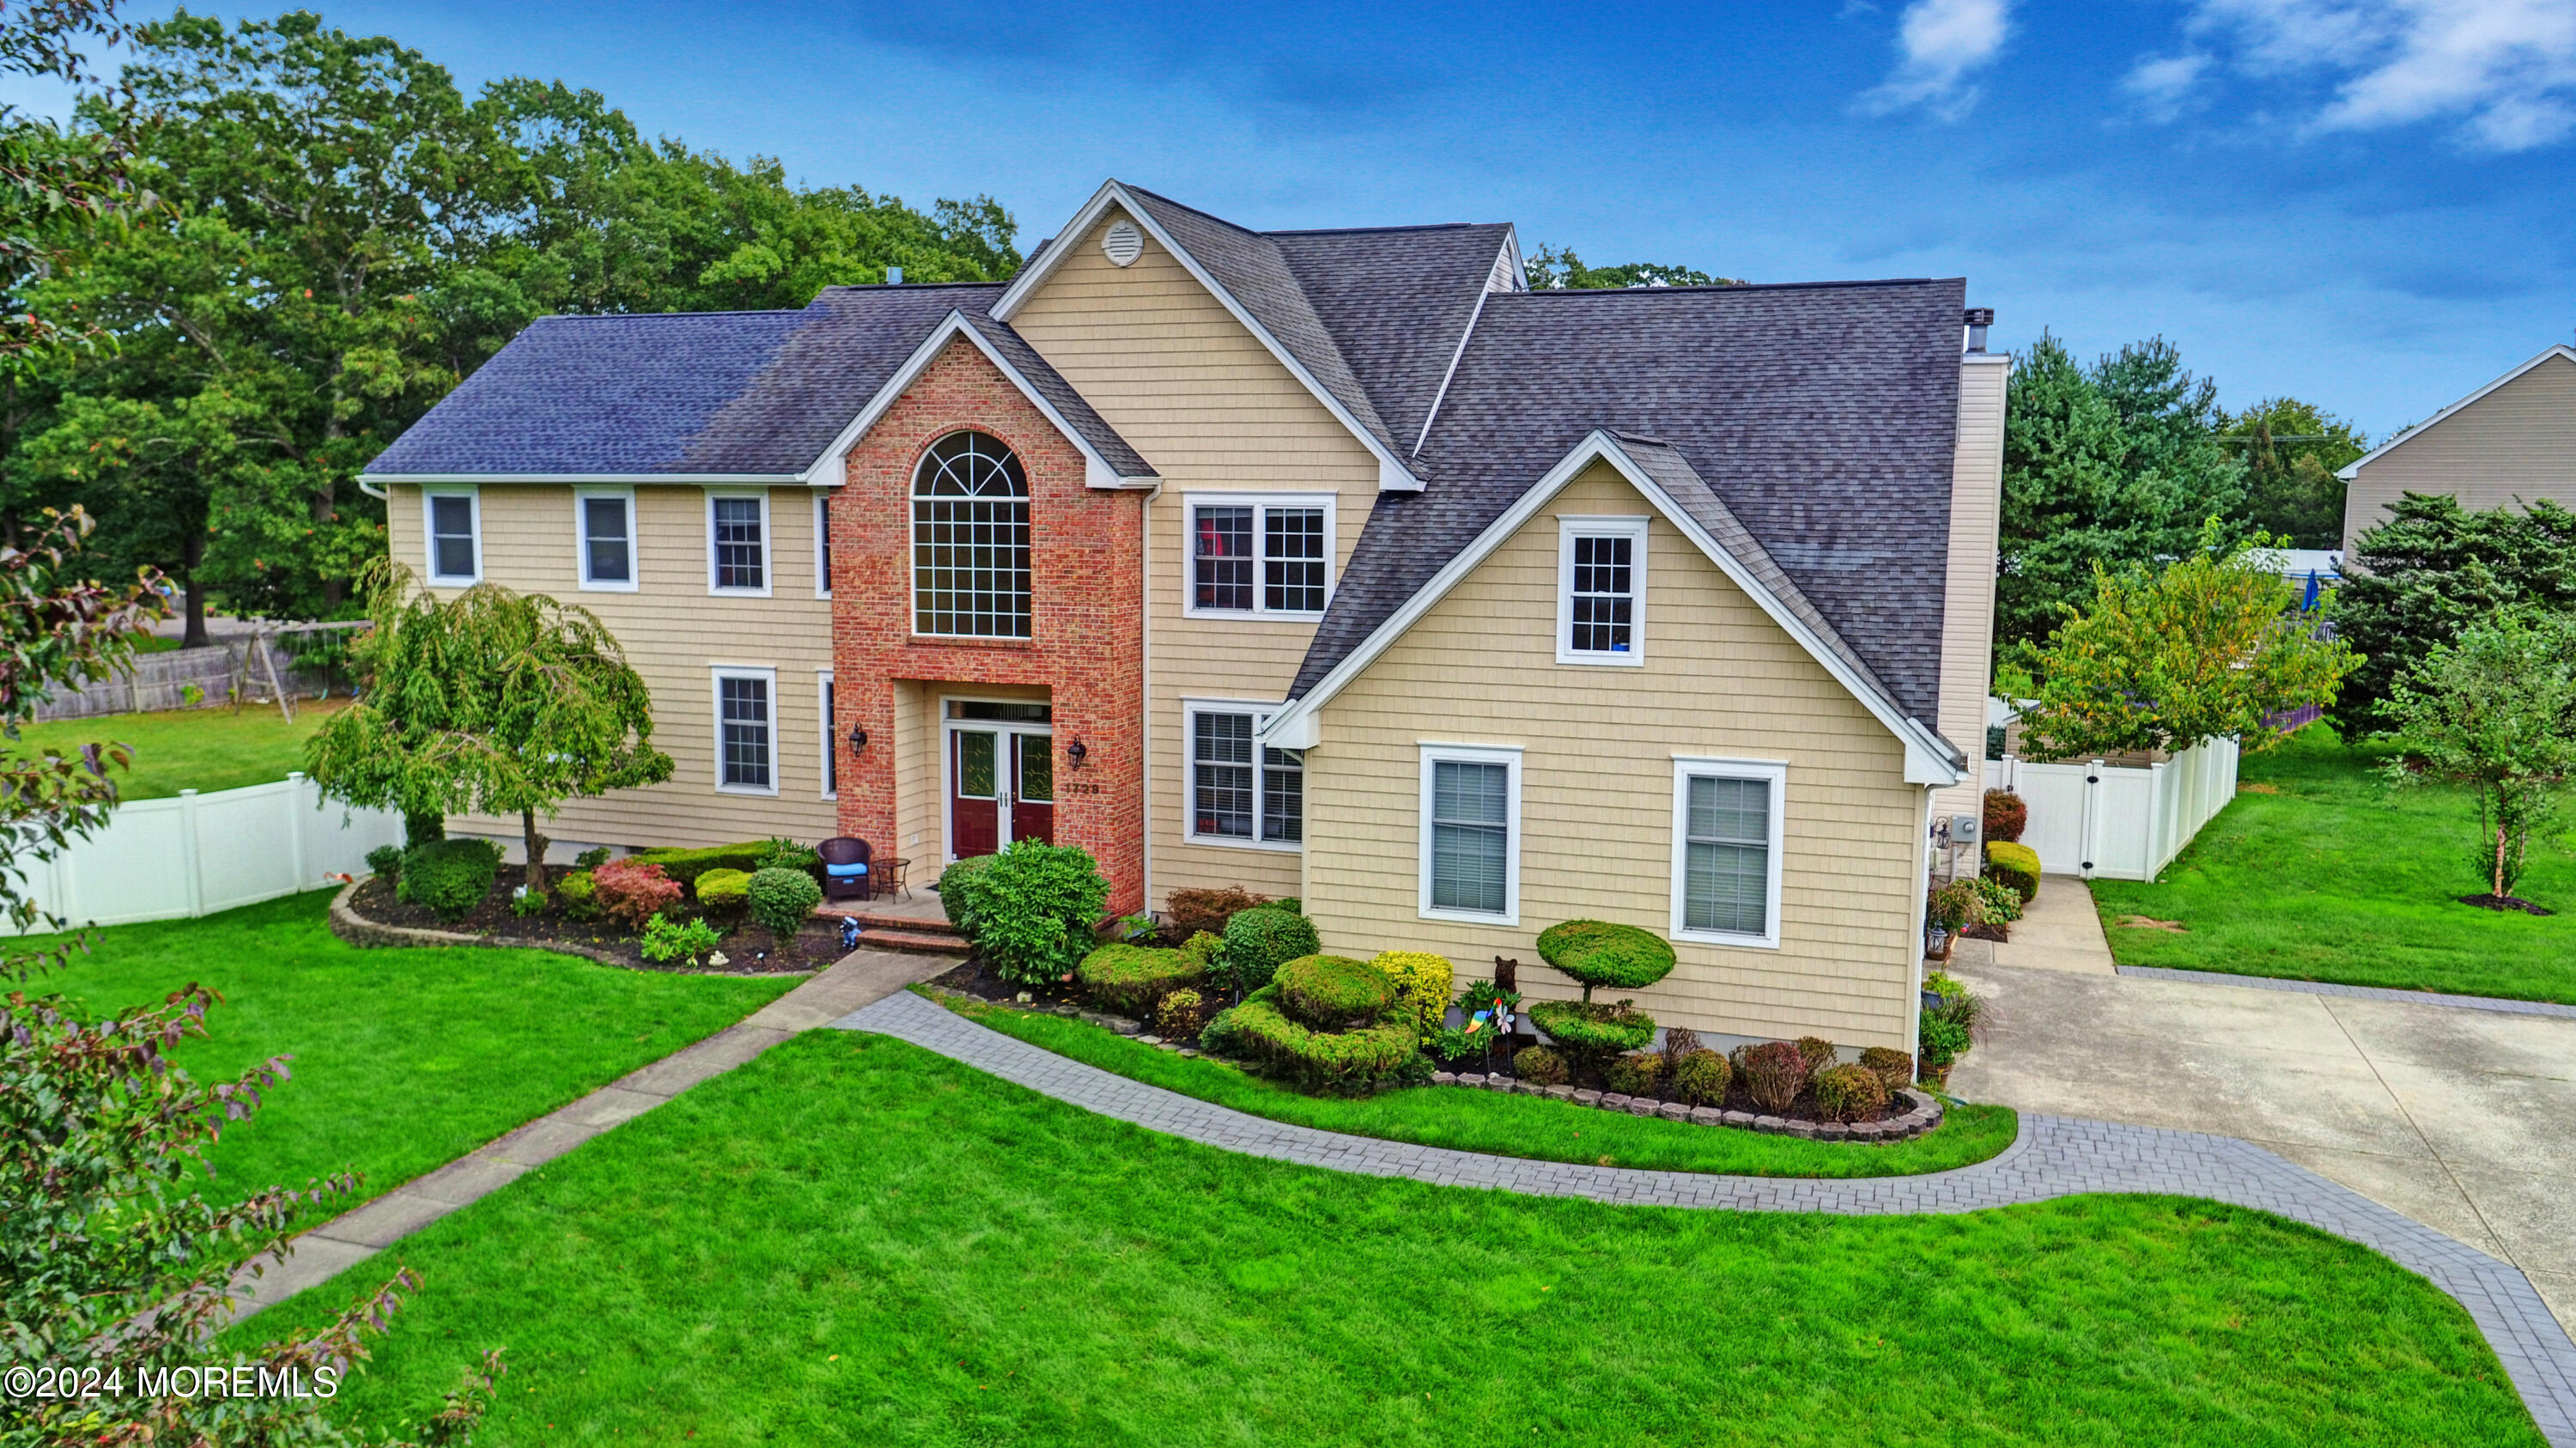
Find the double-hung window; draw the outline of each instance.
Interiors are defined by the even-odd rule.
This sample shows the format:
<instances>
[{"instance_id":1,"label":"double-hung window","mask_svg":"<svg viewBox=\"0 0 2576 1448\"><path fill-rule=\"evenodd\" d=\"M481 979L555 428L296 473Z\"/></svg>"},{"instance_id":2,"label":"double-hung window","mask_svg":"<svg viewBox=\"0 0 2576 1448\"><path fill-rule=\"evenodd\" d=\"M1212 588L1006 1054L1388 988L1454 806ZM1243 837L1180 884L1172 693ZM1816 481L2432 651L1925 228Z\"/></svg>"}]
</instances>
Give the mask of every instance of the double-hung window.
<instances>
[{"instance_id":1,"label":"double-hung window","mask_svg":"<svg viewBox=\"0 0 2576 1448\"><path fill-rule=\"evenodd\" d=\"M1561 517L1556 655L1559 663L1629 665L1642 664L1647 520L1641 517Z\"/></svg>"},{"instance_id":2,"label":"double-hung window","mask_svg":"<svg viewBox=\"0 0 2576 1448\"><path fill-rule=\"evenodd\" d=\"M1673 936L1726 944L1777 947L1779 937L1784 766L1774 762L1679 758L1675 762L1673 893Z\"/></svg>"},{"instance_id":3,"label":"double-hung window","mask_svg":"<svg viewBox=\"0 0 2576 1448\"><path fill-rule=\"evenodd\" d=\"M1293 848L1302 842L1303 752L1260 746L1255 735L1276 706L1192 702L1184 706L1190 771L1188 833L1194 840Z\"/></svg>"},{"instance_id":4,"label":"double-hung window","mask_svg":"<svg viewBox=\"0 0 2576 1448\"><path fill-rule=\"evenodd\" d=\"M835 680L833 670L817 670L821 732L822 798L837 800L839 739L838 734Z\"/></svg>"},{"instance_id":5,"label":"double-hung window","mask_svg":"<svg viewBox=\"0 0 2576 1448\"><path fill-rule=\"evenodd\" d=\"M468 491L430 491L423 496L429 582L440 585L467 586L480 582L479 493Z\"/></svg>"},{"instance_id":6,"label":"double-hung window","mask_svg":"<svg viewBox=\"0 0 2576 1448\"><path fill-rule=\"evenodd\" d=\"M818 597L829 598L832 592L831 511L831 493L825 492L816 495L814 514L816 546L816 591Z\"/></svg>"},{"instance_id":7,"label":"double-hung window","mask_svg":"<svg viewBox=\"0 0 2576 1448\"><path fill-rule=\"evenodd\" d=\"M630 490L582 490L575 493L580 588L595 591L634 591L638 588L635 551L634 498Z\"/></svg>"},{"instance_id":8,"label":"double-hung window","mask_svg":"<svg viewBox=\"0 0 2576 1448\"><path fill-rule=\"evenodd\" d=\"M769 597L769 535L768 498L766 493L746 494L709 493L708 502L710 588L713 593Z\"/></svg>"},{"instance_id":9,"label":"double-hung window","mask_svg":"<svg viewBox=\"0 0 2576 1448\"><path fill-rule=\"evenodd\" d=\"M727 792L777 795L776 771L775 673L774 669L720 666L714 669L717 789Z\"/></svg>"},{"instance_id":10,"label":"double-hung window","mask_svg":"<svg viewBox=\"0 0 2576 1448\"><path fill-rule=\"evenodd\" d=\"M1424 917L1517 924L1520 844L1521 753L1518 749L1428 744L1421 746L1420 912Z\"/></svg>"},{"instance_id":11,"label":"double-hung window","mask_svg":"<svg viewBox=\"0 0 2576 1448\"><path fill-rule=\"evenodd\" d=\"M1244 615L1310 619L1321 614L1330 594L1334 507L1331 495L1253 496L1202 493L1188 498L1188 613L1203 615Z\"/></svg>"}]
</instances>

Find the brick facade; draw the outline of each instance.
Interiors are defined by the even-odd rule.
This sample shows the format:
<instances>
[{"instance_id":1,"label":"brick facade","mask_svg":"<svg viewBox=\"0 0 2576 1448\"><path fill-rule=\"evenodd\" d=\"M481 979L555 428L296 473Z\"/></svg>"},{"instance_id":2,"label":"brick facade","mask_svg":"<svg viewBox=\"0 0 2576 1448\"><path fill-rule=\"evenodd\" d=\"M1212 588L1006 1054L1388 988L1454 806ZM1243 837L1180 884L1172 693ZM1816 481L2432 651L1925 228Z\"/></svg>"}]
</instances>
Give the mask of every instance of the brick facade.
<instances>
[{"instance_id":1,"label":"brick facade","mask_svg":"<svg viewBox=\"0 0 2576 1448\"><path fill-rule=\"evenodd\" d=\"M846 485L832 499L833 621L839 828L897 854L899 764L896 683L1037 685L1051 692L1055 765L1054 840L1089 850L1112 886L1111 908L1123 914L1143 908L1142 559L1143 497L1138 493L1088 489L1083 455L973 346L961 338L953 341L855 447L846 461ZM1032 635L1029 639L925 639L912 634L911 493L915 466L934 441L964 427L990 433L1016 452L1030 484ZM1079 769L1065 761L1065 747L1079 738L1088 752ZM937 858L916 858L914 880L935 876ZM870 747L853 752L847 741L853 727L869 731Z\"/></svg>"}]
</instances>

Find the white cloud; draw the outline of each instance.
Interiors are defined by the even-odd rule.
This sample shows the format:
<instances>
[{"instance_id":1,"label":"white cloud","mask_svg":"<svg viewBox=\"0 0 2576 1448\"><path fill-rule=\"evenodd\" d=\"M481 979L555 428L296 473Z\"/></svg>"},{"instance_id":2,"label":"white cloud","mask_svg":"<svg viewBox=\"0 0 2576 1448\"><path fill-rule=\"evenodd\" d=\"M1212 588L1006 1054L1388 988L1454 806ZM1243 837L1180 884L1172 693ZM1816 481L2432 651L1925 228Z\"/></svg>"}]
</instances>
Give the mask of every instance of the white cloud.
<instances>
[{"instance_id":1,"label":"white cloud","mask_svg":"<svg viewBox=\"0 0 2576 1448\"><path fill-rule=\"evenodd\" d=\"M2324 71L2338 75L2333 97L2312 119L2323 130L2371 130L2433 120L2456 120L2466 141L2483 148L2510 152L2551 144L2576 131L2576 0L2200 0L2191 28L2205 39L2235 41L2239 66L2258 75Z\"/></svg>"},{"instance_id":2,"label":"white cloud","mask_svg":"<svg viewBox=\"0 0 2576 1448\"><path fill-rule=\"evenodd\" d=\"M1898 35L1899 63L1886 82L1859 97L1859 107L1869 114L1885 114L1921 107L1940 120L1957 120L1973 107L1980 93L1969 77L1996 57L2008 37L2010 0L1912 0L1901 16Z\"/></svg>"},{"instance_id":3,"label":"white cloud","mask_svg":"<svg viewBox=\"0 0 2576 1448\"><path fill-rule=\"evenodd\" d=\"M2205 53L2190 52L2178 55L2142 57L2123 81L2123 89L2135 98L2140 110L2151 119L2162 123L2176 118L2187 104L2213 59Z\"/></svg>"}]
</instances>

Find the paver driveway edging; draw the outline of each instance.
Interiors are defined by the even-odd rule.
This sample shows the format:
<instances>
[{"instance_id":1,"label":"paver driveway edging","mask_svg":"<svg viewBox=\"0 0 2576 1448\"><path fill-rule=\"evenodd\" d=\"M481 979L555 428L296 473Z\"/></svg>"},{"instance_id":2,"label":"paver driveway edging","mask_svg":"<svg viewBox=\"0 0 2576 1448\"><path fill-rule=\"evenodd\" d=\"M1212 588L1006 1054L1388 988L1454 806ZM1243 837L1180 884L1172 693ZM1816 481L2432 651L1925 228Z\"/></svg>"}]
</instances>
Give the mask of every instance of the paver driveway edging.
<instances>
[{"instance_id":1,"label":"paver driveway edging","mask_svg":"<svg viewBox=\"0 0 2576 1448\"><path fill-rule=\"evenodd\" d=\"M2521 1271L2250 1143L2228 1137L2026 1113L2014 1146L1988 1161L1933 1174L1855 1179L1763 1178L1610 1167L1509 1158L1336 1133L1267 1120L1120 1076L992 1031L910 991L899 991L830 1023L836 1028L893 1036L1057 1100L1154 1131L1238 1153L1357 1174L1635 1205L1856 1215L1956 1213L2090 1193L2145 1193L2193 1196L2272 1213L2373 1248L2459 1300L2490 1343L2550 1444L2576 1448L2576 1347Z\"/></svg>"}]
</instances>

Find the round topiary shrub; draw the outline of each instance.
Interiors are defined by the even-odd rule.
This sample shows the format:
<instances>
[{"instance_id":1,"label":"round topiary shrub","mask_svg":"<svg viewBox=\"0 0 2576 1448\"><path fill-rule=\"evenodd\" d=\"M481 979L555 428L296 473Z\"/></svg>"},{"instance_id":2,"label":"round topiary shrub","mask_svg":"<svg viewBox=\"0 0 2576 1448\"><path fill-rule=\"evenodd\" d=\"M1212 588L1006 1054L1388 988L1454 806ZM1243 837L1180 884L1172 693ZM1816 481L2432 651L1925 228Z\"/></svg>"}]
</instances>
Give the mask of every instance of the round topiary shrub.
<instances>
[{"instance_id":1,"label":"round topiary shrub","mask_svg":"<svg viewBox=\"0 0 2576 1448\"><path fill-rule=\"evenodd\" d=\"M1238 988L1250 992L1268 985L1279 968L1291 960L1319 952L1321 942L1312 924L1300 915L1273 905L1241 910L1228 921L1224 934L1226 962Z\"/></svg>"},{"instance_id":2,"label":"round topiary shrub","mask_svg":"<svg viewBox=\"0 0 2576 1448\"><path fill-rule=\"evenodd\" d=\"M1426 1037L1440 1030L1454 992L1453 966L1448 957L1428 952L1385 951L1368 963L1396 987L1399 1005L1415 1019L1418 1033Z\"/></svg>"},{"instance_id":3,"label":"round topiary shrub","mask_svg":"<svg viewBox=\"0 0 2576 1448\"><path fill-rule=\"evenodd\" d=\"M1076 969L1076 977L1103 1009L1136 1019L1146 1019L1165 995L1198 984L1206 975L1203 963L1185 951L1120 943L1103 946L1087 955Z\"/></svg>"},{"instance_id":4,"label":"round topiary shrub","mask_svg":"<svg viewBox=\"0 0 2576 1448\"><path fill-rule=\"evenodd\" d=\"M1571 1078L1571 1070L1565 1059L1550 1047L1534 1045L1521 1050L1512 1057L1513 1069L1521 1080L1544 1086L1566 1084Z\"/></svg>"},{"instance_id":5,"label":"round topiary shrub","mask_svg":"<svg viewBox=\"0 0 2576 1448\"><path fill-rule=\"evenodd\" d=\"M555 895L567 917L576 921L595 921L601 917L602 912L596 898L596 885L590 870L576 870L555 879Z\"/></svg>"},{"instance_id":6,"label":"round topiary shrub","mask_svg":"<svg viewBox=\"0 0 2576 1448\"><path fill-rule=\"evenodd\" d=\"M1983 873L2004 881L2020 893L2025 905L2034 899L2039 888L2042 871L2041 862L2035 850L2028 846L2011 842L1990 842L1985 848L1985 864Z\"/></svg>"},{"instance_id":7,"label":"round topiary shrub","mask_svg":"<svg viewBox=\"0 0 2576 1448\"><path fill-rule=\"evenodd\" d=\"M1530 1021L1548 1036L1560 1052L1580 1061L1600 1060L1645 1046L1654 1037L1654 1020L1625 1001L1616 1005L1552 1001L1530 1005L1527 1013Z\"/></svg>"},{"instance_id":8,"label":"round topiary shrub","mask_svg":"<svg viewBox=\"0 0 2576 1448\"><path fill-rule=\"evenodd\" d=\"M1762 1111L1775 1115L1787 1110L1804 1088L1810 1075L1806 1059L1791 1043L1773 1041L1738 1048L1732 1062L1735 1076Z\"/></svg>"},{"instance_id":9,"label":"round topiary shrub","mask_svg":"<svg viewBox=\"0 0 2576 1448\"><path fill-rule=\"evenodd\" d=\"M1373 1089L1394 1077L1417 1053L1411 1026L1399 1018L1352 1031L1316 1032L1290 1018L1281 1008L1279 987L1275 984L1259 990L1210 1025L1211 1032L1221 1028L1228 1044L1237 1046L1278 1075L1307 1090L1349 1094Z\"/></svg>"},{"instance_id":10,"label":"round topiary shrub","mask_svg":"<svg viewBox=\"0 0 2576 1448\"><path fill-rule=\"evenodd\" d=\"M1814 1087L1819 1112L1827 1121L1850 1122L1870 1117L1887 1107L1889 1090L1877 1073L1858 1065L1837 1065L1816 1073Z\"/></svg>"},{"instance_id":11,"label":"round topiary shrub","mask_svg":"<svg viewBox=\"0 0 2576 1448\"><path fill-rule=\"evenodd\" d=\"M1988 789L1983 796L1983 836L1989 842L2019 842L2027 825L2027 805L2016 793L2001 789Z\"/></svg>"},{"instance_id":12,"label":"round topiary shrub","mask_svg":"<svg viewBox=\"0 0 2576 1448\"><path fill-rule=\"evenodd\" d=\"M967 928L978 954L1005 980L1024 985L1046 984L1067 977L1099 943L1097 932L1110 891L1092 856L1082 849L1025 839L1015 841L986 867L964 877L971 924Z\"/></svg>"},{"instance_id":13,"label":"round topiary shrub","mask_svg":"<svg viewBox=\"0 0 2576 1448\"><path fill-rule=\"evenodd\" d=\"M771 932L777 949L783 952L801 929L822 897L821 887L802 869L772 866L758 870L748 877L746 892L751 918Z\"/></svg>"},{"instance_id":14,"label":"round topiary shrub","mask_svg":"<svg viewBox=\"0 0 2576 1448\"><path fill-rule=\"evenodd\" d=\"M1395 985L1366 963L1342 957L1310 953L1279 966L1273 983L1288 1016L1315 1031L1339 1031L1379 1020L1397 1002Z\"/></svg>"},{"instance_id":15,"label":"round topiary shrub","mask_svg":"<svg viewBox=\"0 0 2576 1448\"><path fill-rule=\"evenodd\" d=\"M1914 1077L1914 1058L1906 1052L1884 1047L1869 1047L1860 1052L1858 1064L1878 1075L1884 1084L1892 1091L1908 1085Z\"/></svg>"},{"instance_id":16,"label":"round topiary shrub","mask_svg":"<svg viewBox=\"0 0 2576 1448\"><path fill-rule=\"evenodd\" d=\"M950 925L962 934L973 934L974 908L978 895L977 885L979 877L993 865L998 856L986 855L961 859L946 867L934 888L940 898L943 910Z\"/></svg>"},{"instance_id":17,"label":"round topiary shrub","mask_svg":"<svg viewBox=\"0 0 2576 1448\"><path fill-rule=\"evenodd\" d=\"M694 892L701 910L710 917L738 921L749 907L750 872L730 869L713 869L700 874L695 881Z\"/></svg>"},{"instance_id":18,"label":"round topiary shrub","mask_svg":"<svg viewBox=\"0 0 2576 1448\"><path fill-rule=\"evenodd\" d=\"M392 883L398 876L405 847L389 844L374 848L367 852L365 859L371 873Z\"/></svg>"},{"instance_id":19,"label":"round topiary shrub","mask_svg":"<svg viewBox=\"0 0 2576 1448\"><path fill-rule=\"evenodd\" d=\"M1640 989L1662 980L1674 967L1677 959L1669 943L1641 928L1594 920L1574 920L1553 925L1539 935L1537 945L1544 962L1583 985L1584 1000L1589 1003L1594 988L1604 986L1628 990Z\"/></svg>"},{"instance_id":20,"label":"round topiary shrub","mask_svg":"<svg viewBox=\"0 0 2576 1448\"><path fill-rule=\"evenodd\" d=\"M1798 1038L1793 1044L1805 1062L1810 1075L1837 1063L1838 1053L1833 1043L1823 1038L1811 1035Z\"/></svg>"},{"instance_id":21,"label":"round topiary shrub","mask_svg":"<svg viewBox=\"0 0 2576 1448\"><path fill-rule=\"evenodd\" d=\"M1659 1085L1663 1065L1661 1055L1645 1052L1634 1052L1618 1057L1609 1064L1605 1076L1609 1091L1633 1096L1654 1096Z\"/></svg>"},{"instance_id":22,"label":"round topiary shrub","mask_svg":"<svg viewBox=\"0 0 2576 1448\"><path fill-rule=\"evenodd\" d=\"M1726 1058L1714 1050L1698 1048L1683 1053L1670 1070L1670 1090L1681 1100L1694 1106L1722 1106L1731 1078L1731 1068Z\"/></svg>"},{"instance_id":23,"label":"round topiary shrub","mask_svg":"<svg viewBox=\"0 0 2576 1448\"><path fill-rule=\"evenodd\" d=\"M396 887L397 899L423 906L445 920L460 919L483 901L498 874L502 852L499 846L487 840L460 838L429 841L409 848L401 861Z\"/></svg>"}]
</instances>

